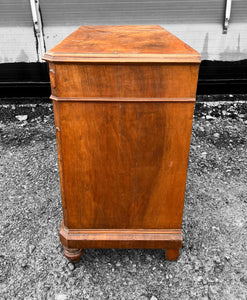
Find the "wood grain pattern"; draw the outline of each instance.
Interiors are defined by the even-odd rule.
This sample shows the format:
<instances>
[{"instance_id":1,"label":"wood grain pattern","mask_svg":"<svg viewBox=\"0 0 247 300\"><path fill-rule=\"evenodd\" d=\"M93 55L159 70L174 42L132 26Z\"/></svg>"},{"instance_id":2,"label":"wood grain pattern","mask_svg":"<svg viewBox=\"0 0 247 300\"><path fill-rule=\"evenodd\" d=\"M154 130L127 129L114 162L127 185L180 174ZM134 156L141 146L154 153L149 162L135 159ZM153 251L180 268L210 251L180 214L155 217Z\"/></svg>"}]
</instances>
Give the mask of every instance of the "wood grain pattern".
<instances>
[{"instance_id":1,"label":"wood grain pattern","mask_svg":"<svg viewBox=\"0 0 247 300\"><path fill-rule=\"evenodd\" d=\"M56 76L57 92L57 96L70 97L117 97L119 96L117 80L117 67L114 65L81 64L56 64Z\"/></svg>"},{"instance_id":2,"label":"wood grain pattern","mask_svg":"<svg viewBox=\"0 0 247 300\"><path fill-rule=\"evenodd\" d=\"M166 258L167 260L176 261L178 259L179 255L179 248L169 248L171 249L166 249Z\"/></svg>"},{"instance_id":3,"label":"wood grain pattern","mask_svg":"<svg viewBox=\"0 0 247 300\"><path fill-rule=\"evenodd\" d=\"M186 64L181 65L172 63L168 65L162 65L159 69L159 81L160 79L159 87L159 97L178 97L182 98L189 97L196 97L196 91L198 75L199 68L199 64Z\"/></svg>"},{"instance_id":4,"label":"wood grain pattern","mask_svg":"<svg viewBox=\"0 0 247 300\"><path fill-rule=\"evenodd\" d=\"M72 98L80 97L103 98L191 98L195 98L197 82L197 76L192 74L198 74L198 64L127 64L123 65L113 64L86 64L82 63L78 64L58 63L56 66L56 96Z\"/></svg>"},{"instance_id":5,"label":"wood grain pattern","mask_svg":"<svg viewBox=\"0 0 247 300\"><path fill-rule=\"evenodd\" d=\"M183 204L186 181L187 166L189 153L190 138L194 105L187 103L177 103L175 104L169 103L159 105L155 104L149 104L146 111L140 109L139 114L139 127L138 142L139 148L137 164L137 191L134 228L181 228L183 209Z\"/></svg>"},{"instance_id":6,"label":"wood grain pattern","mask_svg":"<svg viewBox=\"0 0 247 300\"><path fill-rule=\"evenodd\" d=\"M59 107L60 122L59 129L63 161L65 199L71 199L67 208L69 222L64 224L70 228L112 228L181 228L184 191L185 187L191 128L194 105L193 103L150 103L85 102L57 102L55 107Z\"/></svg>"},{"instance_id":7,"label":"wood grain pattern","mask_svg":"<svg viewBox=\"0 0 247 300\"><path fill-rule=\"evenodd\" d=\"M163 229L159 230L145 229L138 229L134 230L126 229L107 229L109 230L98 229L94 230L90 229L69 229L62 223L59 234L62 243L66 249L74 249L82 248L80 249L93 248L145 248L150 249L154 248L159 249L179 249L182 245L182 231L178 229Z\"/></svg>"},{"instance_id":8,"label":"wood grain pattern","mask_svg":"<svg viewBox=\"0 0 247 300\"><path fill-rule=\"evenodd\" d=\"M60 43L45 54L44 59L48 61L87 62L174 62L200 62L200 54L173 35L158 25L147 26L139 26L125 25L123 26L83 26L79 28Z\"/></svg>"},{"instance_id":9,"label":"wood grain pattern","mask_svg":"<svg viewBox=\"0 0 247 300\"><path fill-rule=\"evenodd\" d=\"M157 26L149 26L91 27L82 27L59 45L54 48L58 56L50 64L50 71L58 150L61 190L64 217L60 232L60 238L64 248L64 255L73 261L78 260L84 248L166 248L166 257L170 260L177 260L182 242L182 220L191 131L199 65L198 60L194 60L196 52ZM131 58L134 62L116 60L112 62L110 56L115 47L120 58ZM144 63L142 59L155 55L157 62ZM91 62L92 54L103 60L99 63ZM169 55L169 63L163 61L164 55ZM172 55L178 55L180 60L172 61ZM85 61L75 62L78 56L81 60L83 54ZM184 54L190 57L190 64L187 59L182 60ZM56 61L63 57L64 61Z\"/></svg>"}]
</instances>

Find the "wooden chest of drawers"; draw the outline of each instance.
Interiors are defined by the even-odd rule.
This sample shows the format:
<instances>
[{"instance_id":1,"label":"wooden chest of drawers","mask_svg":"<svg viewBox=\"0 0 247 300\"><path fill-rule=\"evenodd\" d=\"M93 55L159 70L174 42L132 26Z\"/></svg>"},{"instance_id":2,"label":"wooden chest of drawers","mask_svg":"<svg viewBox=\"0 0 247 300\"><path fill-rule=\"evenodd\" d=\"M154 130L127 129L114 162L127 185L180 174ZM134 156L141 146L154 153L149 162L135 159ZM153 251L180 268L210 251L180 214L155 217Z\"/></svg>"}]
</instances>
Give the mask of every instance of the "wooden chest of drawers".
<instances>
[{"instance_id":1,"label":"wooden chest of drawers","mask_svg":"<svg viewBox=\"0 0 247 300\"><path fill-rule=\"evenodd\" d=\"M44 58L49 64L56 131L63 212L63 220L60 232L60 239L64 248L64 255L74 262L78 262L85 248L166 248L166 257L170 260L177 260L182 242L182 220L191 131L200 57L196 51L159 26L83 26L45 54Z\"/></svg>"}]
</instances>

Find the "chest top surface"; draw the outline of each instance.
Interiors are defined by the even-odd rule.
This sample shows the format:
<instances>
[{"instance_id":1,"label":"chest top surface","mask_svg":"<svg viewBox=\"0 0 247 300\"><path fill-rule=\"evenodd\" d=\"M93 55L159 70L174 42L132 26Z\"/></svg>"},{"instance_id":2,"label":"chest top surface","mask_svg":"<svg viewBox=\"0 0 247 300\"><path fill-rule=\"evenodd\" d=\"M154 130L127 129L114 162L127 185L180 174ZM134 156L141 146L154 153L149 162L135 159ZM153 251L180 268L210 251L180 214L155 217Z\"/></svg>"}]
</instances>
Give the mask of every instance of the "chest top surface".
<instances>
[{"instance_id":1,"label":"chest top surface","mask_svg":"<svg viewBox=\"0 0 247 300\"><path fill-rule=\"evenodd\" d=\"M45 54L44 59L48 61L69 62L189 62L200 63L200 54L175 36L160 26L156 25L124 25L122 26L82 26Z\"/></svg>"}]
</instances>

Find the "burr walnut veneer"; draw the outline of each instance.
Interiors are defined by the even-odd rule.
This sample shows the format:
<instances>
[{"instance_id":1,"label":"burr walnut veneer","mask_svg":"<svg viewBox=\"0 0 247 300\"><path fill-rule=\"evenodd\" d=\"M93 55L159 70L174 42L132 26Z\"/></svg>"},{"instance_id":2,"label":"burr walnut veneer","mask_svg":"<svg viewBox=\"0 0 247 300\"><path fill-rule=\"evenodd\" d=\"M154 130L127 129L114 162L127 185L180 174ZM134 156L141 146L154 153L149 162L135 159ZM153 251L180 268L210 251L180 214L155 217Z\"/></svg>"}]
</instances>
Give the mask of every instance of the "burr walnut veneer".
<instances>
[{"instance_id":1,"label":"burr walnut veneer","mask_svg":"<svg viewBox=\"0 0 247 300\"><path fill-rule=\"evenodd\" d=\"M55 120L63 211L63 220L60 232L60 238L64 248L64 255L76 263L85 248L166 248L166 257L170 260L177 260L182 242L182 220L191 131L200 57L196 51L159 26L82 26L59 44L45 54L44 59L49 62L50 77Z\"/></svg>"}]
</instances>

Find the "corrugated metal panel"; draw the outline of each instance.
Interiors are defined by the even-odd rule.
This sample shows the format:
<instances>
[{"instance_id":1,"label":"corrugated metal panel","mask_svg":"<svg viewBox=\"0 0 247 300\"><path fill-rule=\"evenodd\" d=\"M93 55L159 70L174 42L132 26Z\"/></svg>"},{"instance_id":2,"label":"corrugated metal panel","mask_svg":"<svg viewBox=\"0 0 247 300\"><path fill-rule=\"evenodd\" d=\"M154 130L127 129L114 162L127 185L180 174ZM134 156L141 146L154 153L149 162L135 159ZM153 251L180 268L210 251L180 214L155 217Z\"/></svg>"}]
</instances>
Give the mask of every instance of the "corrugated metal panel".
<instances>
[{"instance_id":1,"label":"corrugated metal panel","mask_svg":"<svg viewBox=\"0 0 247 300\"><path fill-rule=\"evenodd\" d=\"M44 27L47 49L51 48L73 31L80 25L91 24L158 24L163 26L202 54L202 59L221 60L238 60L247 58L247 37L246 33L247 25L247 0L233 0L230 26L227 35L222 35L225 6L225 0L132 0L85 0L81 1L77 0L55 0L51 1L47 0L42 0L41 7L45 28Z\"/></svg>"},{"instance_id":2,"label":"corrugated metal panel","mask_svg":"<svg viewBox=\"0 0 247 300\"><path fill-rule=\"evenodd\" d=\"M40 3L45 25L72 25L95 24L143 24L186 23L195 23L222 22L224 13L225 0L152 0L137 0L133 1L129 0L102 0L85 0L81 1L75 0L67 1L53 0L55 1L44 0ZM247 0L237 0L241 5Z\"/></svg>"},{"instance_id":3,"label":"corrugated metal panel","mask_svg":"<svg viewBox=\"0 0 247 300\"><path fill-rule=\"evenodd\" d=\"M44 0L40 2L45 25L72 25L95 24L138 24L142 23L149 24L176 23L223 23L225 4L225 0L152 0L137 0L133 1L129 0L101 0L85 0L81 1L75 0L67 1L53 0L55 1ZM247 0L234 0L232 6L231 22L247 22Z\"/></svg>"},{"instance_id":4,"label":"corrugated metal panel","mask_svg":"<svg viewBox=\"0 0 247 300\"><path fill-rule=\"evenodd\" d=\"M233 23L243 22L247 22L247 0L233 0L232 3L232 8L230 24Z\"/></svg>"},{"instance_id":5,"label":"corrugated metal panel","mask_svg":"<svg viewBox=\"0 0 247 300\"><path fill-rule=\"evenodd\" d=\"M1 0L0 3L0 26L32 26L32 18L29 0Z\"/></svg>"},{"instance_id":6,"label":"corrugated metal panel","mask_svg":"<svg viewBox=\"0 0 247 300\"><path fill-rule=\"evenodd\" d=\"M77 26L85 24L156 24L169 23L212 23L210 22L222 23L224 14L225 0L133 0L82 0L84 1L74 0L67 1L55 0L51 1L47 0L42 0L40 3L45 25L75 25ZM0 5L0 26L32 26L32 20L29 0L1 0ZM247 22L247 0L234 0L232 6L231 22Z\"/></svg>"},{"instance_id":7,"label":"corrugated metal panel","mask_svg":"<svg viewBox=\"0 0 247 300\"><path fill-rule=\"evenodd\" d=\"M41 0L40 5L43 18L45 38L48 49L52 47L81 25L90 24L157 24L162 25L201 53L203 59L237 60L247 58L247 0L233 0L230 26L227 35L222 35L222 27L224 16L225 0L112 0ZM0 0L0 27L2 42L0 48L0 62L6 62L23 61L30 62L37 60L36 45L36 40L34 36L30 4L29 0Z\"/></svg>"}]
</instances>

